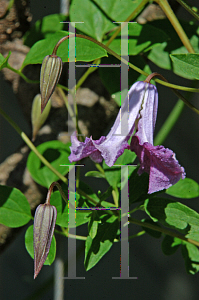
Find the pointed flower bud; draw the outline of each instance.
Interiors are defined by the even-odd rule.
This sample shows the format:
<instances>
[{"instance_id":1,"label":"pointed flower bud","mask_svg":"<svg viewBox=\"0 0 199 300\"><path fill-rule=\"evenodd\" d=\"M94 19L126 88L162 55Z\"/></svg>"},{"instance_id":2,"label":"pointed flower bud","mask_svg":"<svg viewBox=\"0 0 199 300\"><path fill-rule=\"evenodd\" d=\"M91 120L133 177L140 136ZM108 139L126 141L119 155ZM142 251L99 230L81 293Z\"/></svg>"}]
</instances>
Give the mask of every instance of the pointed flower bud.
<instances>
[{"instance_id":1,"label":"pointed flower bud","mask_svg":"<svg viewBox=\"0 0 199 300\"><path fill-rule=\"evenodd\" d=\"M52 239L57 215L57 211L55 207L47 203L38 206L35 213L34 222L34 279L36 278L40 271L47 257L49 252Z\"/></svg>"},{"instance_id":2,"label":"pointed flower bud","mask_svg":"<svg viewBox=\"0 0 199 300\"><path fill-rule=\"evenodd\" d=\"M41 111L41 96L42 95L38 94L34 97L32 105L31 117L32 125L32 140L34 141L37 134L39 130L46 120L49 114L51 106L51 102L50 98L43 112L42 114Z\"/></svg>"},{"instance_id":3,"label":"pointed flower bud","mask_svg":"<svg viewBox=\"0 0 199 300\"><path fill-rule=\"evenodd\" d=\"M49 55L44 58L42 64L40 76L40 81L41 101L41 111L42 113L49 99L53 93L62 71L62 66L63 66L61 58L56 55Z\"/></svg>"}]
</instances>

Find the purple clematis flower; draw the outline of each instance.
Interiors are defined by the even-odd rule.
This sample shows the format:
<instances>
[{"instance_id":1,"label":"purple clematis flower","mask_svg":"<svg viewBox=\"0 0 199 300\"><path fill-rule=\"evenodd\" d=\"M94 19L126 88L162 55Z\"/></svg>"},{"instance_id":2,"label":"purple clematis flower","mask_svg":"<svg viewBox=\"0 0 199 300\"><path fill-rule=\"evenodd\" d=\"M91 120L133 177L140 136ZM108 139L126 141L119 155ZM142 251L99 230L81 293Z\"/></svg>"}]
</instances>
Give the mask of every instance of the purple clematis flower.
<instances>
[{"instance_id":1,"label":"purple clematis flower","mask_svg":"<svg viewBox=\"0 0 199 300\"><path fill-rule=\"evenodd\" d=\"M138 173L141 174L145 172L149 173L149 188L148 192L151 193L167 188L176 183L181 178L185 178L184 168L179 165L172 150L166 149L162 146L153 146L153 135L156 121L158 104L158 94L155 86L146 82L136 82L131 88L125 99L114 124L107 136L103 136L98 140L93 140L92 137L85 139L85 142L79 142L75 134L71 136L72 147L70 147L71 151L69 158L70 161L77 161L88 156L95 162L99 163L104 159L106 163L109 167L113 166L118 157L123 154L125 149L129 149L137 154L141 164ZM132 138L130 147L127 142L133 134L136 129L135 137L134 135ZM125 134L121 132L121 124L125 126Z\"/></svg>"}]
</instances>

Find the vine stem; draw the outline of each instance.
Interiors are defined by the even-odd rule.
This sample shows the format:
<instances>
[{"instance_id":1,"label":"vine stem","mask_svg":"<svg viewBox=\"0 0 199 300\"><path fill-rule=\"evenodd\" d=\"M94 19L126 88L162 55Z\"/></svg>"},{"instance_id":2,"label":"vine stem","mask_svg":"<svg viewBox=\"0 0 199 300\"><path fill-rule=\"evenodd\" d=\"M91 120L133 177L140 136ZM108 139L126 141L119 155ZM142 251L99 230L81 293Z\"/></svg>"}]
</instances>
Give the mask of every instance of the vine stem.
<instances>
[{"instance_id":1,"label":"vine stem","mask_svg":"<svg viewBox=\"0 0 199 300\"><path fill-rule=\"evenodd\" d=\"M61 95L63 99L67 109L74 124L75 126L76 124L75 116L74 112L71 107L66 98L65 94L62 89L63 88L59 87L57 88Z\"/></svg>"},{"instance_id":2,"label":"vine stem","mask_svg":"<svg viewBox=\"0 0 199 300\"><path fill-rule=\"evenodd\" d=\"M0 107L0 113L9 123L17 132L28 146L49 169L60 178L63 182L67 183L68 182L66 178L55 169L51 166L51 165L39 152L28 137L20 128L1 108Z\"/></svg>"},{"instance_id":3,"label":"vine stem","mask_svg":"<svg viewBox=\"0 0 199 300\"><path fill-rule=\"evenodd\" d=\"M133 218L129 218L129 222L140 226L143 227L144 227L160 232L170 236L178 238L182 240L190 243L199 247L199 242L196 241L185 237L182 235L178 233L173 232L167 229L156 226L152 224L142 222L138 220Z\"/></svg>"},{"instance_id":4,"label":"vine stem","mask_svg":"<svg viewBox=\"0 0 199 300\"><path fill-rule=\"evenodd\" d=\"M183 44L186 48L189 53L195 53L195 52L190 42L181 25L176 17L169 4L167 1L168 0L155 0L156 4L157 2L158 4L164 12L172 25L177 33Z\"/></svg>"},{"instance_id":5,"label":"vine stem","mask_svg":"<svg viewBox=\"0 0 199 300\"><path fill-rule=\"evenodd\" d=\"M191 14L199 21L199 15L191 8L183 1L181 0L175 0L182 6Z\"/></svg>"},{"instance_id":6,"label":"vine stem","mask_svg":"<svg viewBox=\"0 0 199 300\"><path fill-rule=\"evenodd\" d=\"M20 70L15 69L8 64L6 67L20 76L28 83L36 84L40 82L39 81L31 80L26 77Z\"/></svg>"},{"instance_id":7,"label":"vine stem","mask_svg":"<svg viewBox=\"0 0 199 300\"><path fill-rule=\"evenodd\" d=\"M86 39L90 41L95 43L104 49L109 53L114 56L119 60L123 62L124 64L128 65L137 72L147 77L150 75L139 68L129 62L123 58L115 52L109 48L105 45L98 41L88 36L87 36L80 34L72 34L74 35L70 35L70 36L70 38L75 37ZM199 93L199 89L195 88L193 88L185 87L169 83L155 78L154 81L158 82L160 84L174 89L192 92L196 92ZM69 38L68 36L65 36L58 41L53 50L52 55L56 55L58 48L62 42L63 42ZM78 87L78 83L77 86L75 87Z\"/></svg>"},{"instance_id":8,"label":"vine stem","mask_svg":"<svg viewBox=\"0 0 199 300\"><path fill-rule=\"evenodd\" d=\"M85 236L75 235L70 233L69 235L68 230L68 228L64 229L62 227L63 233L64 235L69 238L75 239L82 240L86 241L87 237Z\"/></svg>"},{"instance_id":9,"label":"vine stem","mask_svg":"<svg viewBox=\"0 0 199 300\"><path fill-rule=\"evenodd\" d=\"M8 122L16 131L21 137L28 146L37 156L43 163L45 165L55 174L65 183L67 184L68 182L67 178L66 178L53 167L39 152L36 147L35 147L31 141L27 136L13 120L0 108L0 113ZM88 195L83 191L77 187L76 189L78 193L86 198L90 201L95 205L99 205L100 203L100 201L98 202L94 199ZM63 197L64 199L64 196Z\"/></svg>"},{"instance_id":10,"label":"vine stem","mask_svg":"<svg viewBox=\"0 0 199 300\"><path fill-rule=\"evenodd\" d=\"M126 23L133 19L139 14L142 9L149 1L150 0L143 0L138 6L127 18L123 23L122 21L121 27L120 25L110 38L106 44L107 48L111 43L117 36L121 31L121 29L125 27L126 26L125 22Z\"/></svg>"},{"instance_id":11,"label":"vine stem","mask_svg":"<svg viewBox=\"0 0 199 300\"><path fill-rule=\"evenodd\" d=\"M56 229L55 228L54 232L65 237L71 238L74 239L82 240L86 240L88 238L85 236L75 235L70 233L69 235L68 232L65 228L61 227L62 231L60 231Z\"/></svg>"}]
</instances>

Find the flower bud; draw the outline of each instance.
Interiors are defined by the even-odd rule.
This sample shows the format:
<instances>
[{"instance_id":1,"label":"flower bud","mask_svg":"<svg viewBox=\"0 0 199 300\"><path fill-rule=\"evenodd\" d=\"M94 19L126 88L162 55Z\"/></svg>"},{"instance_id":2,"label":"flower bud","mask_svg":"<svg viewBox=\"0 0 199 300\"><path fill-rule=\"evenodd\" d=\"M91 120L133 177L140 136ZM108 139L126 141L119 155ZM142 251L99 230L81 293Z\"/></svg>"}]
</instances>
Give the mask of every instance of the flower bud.
<instances>
[{"instance_id":1,"label":"flower bud","mask_svg":"<svg viewBox=\"0 0 199 300\"><path fill-rule=\"evenodd\" d=\"M44 59L42 63L41 71L40 76L40 81L41 101L41 111L42 113L49 99L53 93L62 71L62 62L61 58L56 55L47 55Z\"/></svg>"},{"instance_id":2,"label":"flower bud","mask_svg":"<svg viewBox=\"0 0 199 300\"><path fill-rule=\"evenodd\" d=\"M47 257L49 252L52 239L56 221L57 213L57 211L55 207L49 204L45 203L38 206L35 213L34 222L34 279L36 278L42 267Z\"/></svg>"},{"instance_id":3,"label":"flower bud","mask_svg":"<svg viewBox=\"0 0 199 300\"><path fill-rule=\"evenodd\" d=\"M32 125L32 140L34 141L37 134L39 130L46 120L49 114L51 106L51 102L50 98L43 112L42 114L41 111L41 96L42 95L38 94L34 97L32 105L31 117Z\"/></svg>"}]
</instances>

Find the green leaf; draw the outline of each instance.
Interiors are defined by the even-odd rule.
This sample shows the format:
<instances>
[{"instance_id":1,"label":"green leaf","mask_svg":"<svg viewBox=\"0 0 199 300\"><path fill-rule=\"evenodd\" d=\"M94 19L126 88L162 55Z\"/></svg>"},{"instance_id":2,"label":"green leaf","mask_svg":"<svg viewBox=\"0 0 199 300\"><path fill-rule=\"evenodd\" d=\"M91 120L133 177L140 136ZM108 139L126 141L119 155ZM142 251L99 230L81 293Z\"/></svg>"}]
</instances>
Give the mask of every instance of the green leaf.
<instances>
[{"instance_id":1,"label":"green leaf","mask_svg":"<svg viewBox=\"0 0 199 300\"><path fill-rule=\"evenodd\" d=\"M154 48L150 51L148 56L147 56L149 60L150 60L155 64L161 68L170 70L172 69L171 60L169 54L165 49L167 49L167 42L165 42L161 44Z\"/></svg>"},{"instance_id":2,"label":"green leaf","mask_svg":"<svg viewBox=\"0 0 199 300\"><path fill-rule=\"evenodd\" d=\"M70 11L69 13L70 17L70 21L75 22L83 22L82 24L80 23L76 23L76 28L83 32L99 41L102 41L104 34L117 26L111 22L104 14L93 1L89 0L73 0L70 6Z\"/></svg>"},{"instance_id":3,"label":"green leaf","mask_svg":"<svg viewBox=\"0 0 199 300\"><path fill-rule=\"evenodd\" d=\"M157 198L153 198L145 200L145 210L147 214L151 217L154 222L158 221L167 227L174 228L181 232L186 233L191 233L192 231L196 232L196 227L199 233L199 214L195 211L184 205L178 202L172 201L173 200L158 197Z\"/></svg>"},{"instance_id":4,"label":"green leaf","mask_svg":"<svg viewBox=\"0 0 199 300\"><path fill-rule=\"evenodd\" d=\"M34 259L34 255L33 240L33 225L29 226L25 234L25 245L26 249L30 256ZM54 234L53 236L50 248L49 253L45 262L44 265L51 265L53 262L55 258L56 254L56 240Z\"/></svg>"},{"instance_id":5,"label":"green leaf","mask_svg":"<svg viewBox=\"0 0 199 300\"><path fill-rule=\"evenodd\" d=\"M199 241L199 236L198 225L193 225L192 224L191 229L188 233L187 235L186 233L186 238L192 239L196 241Z\"/></svg>"},{"instance_id":6,"label":"green leaf","mask_svg":"<svg viewBox=\"0 0 199 300\"><path fill-rule=\"evenodd\" d=\"M109 47L115 52L120 55L138 55L139 53L148 51L161 44L169 39L169 36L162 30L148 24L140 25L142 24L135 23L131 23L127 26L129 26L128 35L128 40L124 38L121 41L121 35L119 34L117 38L113 40ZM128 52L121 53L121 42L128 45Z\"/></svg>"},{"instance_id":7,"label":"green leaf","mask_svg":"<svg viewBox=\"0 0 199 300\"><path fill-rule=\"evenodd\" d=\"M35 43L40 40L48 37L53 33L57 32L58 31L65 30L68 25L68 24L62 22L67 20L66 16L62 14L52 14L47 16L46 16L39 20L32 26L30 31L26 32L27 33L23 36L24 42L24 44L28 46L28 47L32 47L34 43Z\"/></svg>"},{"instance_id":8,"label":"green leaf","mask_svg":"<svg viewBox=\"0 0 199 300\"><path fill-rule=\"evenodd\" d=\"M22 192L17 189L12 187L4 186L0 185L0 196L1 194L0 201L0 224L13 228L20 227L28 223L32 217L31 214L30 206L26 198Z\"/></svg>"},{"instance_id":9,"label":"green leaf","mask_svg":"<svg viewBox=\"0 0 199 300\"><path fill-rule=\"evenodd\" d=\"M87 238L86 243L85 254L85 258L84 263L86 271L87 271L96 265L100 260L110 249L117 234L119 223L118 219L115 215L110 217L106 215L103 215L101 221L103 222L98 224L98 227L97 234L93 240L89 235Z\"/></svg>"},{"instance_id":10,"label":"green leaf","mask_svg":"<svg viewBox=\"0 0 199 300\"><path fill-rule=\"evenodd\" d=\"M51 205L55 206L57 210L57 215L56 224L63 227L68 227L69 215L69 211L68 204L63 200L58 190L51 195L51 200L50 198ZM91 213L89 210L83 211L76 210L76 227L77 227L88 222L89 221L89 217ZM80 195L76 193L76 207L84 207L86 208L87 206L84 200ZM68 190L63 188L65 195L68 195Z\"/></svg>"},{"instance_id":11,"label":"green leaf","mask_svg":"<svg viewBox=\"0 0 199 300\"><path fill-rule=\"evenodd\" d=\"M182 243L182 240L179 239L175 237L173 237L166 235L163 240L162 243L162 250L165 255L170 255L174 254Z\"/></svg>"},{"instance_id":12,"label":"green leaf","mask_svg":"<svg viewBox=\"0 0 199 300\"><path fill-rule=\"evenodd\" d=\"M70 156L70 151L69 146L71 145L70 143L64 144L62 142L55 140L56 141L52 141L46 142L38 146L37 149L51 164L55 169L63 175L67 175L69 167L65 166L60 166L63 165L72 165L75 163L70 163L68 159L69 154ZM27 167L33 178L36 182L45 187L48 188L52 182L56 181L60 178L58 176L54 174L50 169L43 164L33 151L28 155Z\"/></svg>"},{"instance_id":13,"label":"green leaf","mask_svg":"<svg viewBox=\"0 0 199 300\"><path fill-rule=\"evenodd\" d=\"M158 66L162 68L171 70L178 75L183 77L188 78L185 69L180 71L176 68L175 64L173 65L169 54L183 54L188 53L187 49L183 46L181 41L177 34L168 20L164 20L157 20L149 23L153 26L164 31L170 38L169 40L160 45L159 45L151 50L148 55L148 59L149 59ZM194 24L190 22L181 21L181 24L186 34L196 53L199 53L199 27Z\"/></svg>"},{"instance_id":14,"label":"green leaf","mask_svg":"<svg viewBox=\"0 0 199 300\"><path fill-rule=\"evenodd\" d=\"M187 272L194 275L195 274L199 271L199 249L194 245L187 242L183 242L182 249L182 255L185 261L185 264Z\"/></svg>"},{"instance_id":15,"label":"green leaf","mask_svg":"<svg viewBox=\"0 0 199 300\"><path fill-rule=\"evenodd\" d=\"M186 78L193 79L199 79L199 54L192 54L188 53L190 54L176 54L170 55L170 57L174 64L174 68L176 72L176 73L181 74L181 73L186 75Z\"/></svg>"},{"instance_id":16,"label":"green leaf","mask_svg":"<svg viewBox=\"0 0 199 300\"><path fill-rule=\"evenodd\" d=\"M103 163L103 168L105 172L105 175L106 179L108 182L113 188L122 186L121 185L121 166L124 165L132 164L136 157L135 153L125 149L123 154L118 158L114 165L116 166L108 167L105 162L104 160ZM127 177L122 179L122 183L124 184L127 182L128 178ZM133 171L133 167L129 167L129 176Z\"/></svg>"},{"instance_id":17,"label":"green leaf","mask_svg":"<svg viewBox=\"0 0 199 300\"><path fill-rule=\"evenodd\" d=\"M161 198L152 198L145 201L145 210L147 214L151 217L154 222L158 221L167 227L176 229L184 234L189 233L184 237L199 241L199 214L193 210L182 204L169 199ZM177 248L180 243L182 244L182 254L184 258L186 268L188 273L194 274L199 271L199 251L197 247L193 244L174 238L167 237L162 246L163 252L167 255L173 254Z\"/></svg>"},{"instance_id":18,"label":"green leaf","mask_svg":"<svg viewBox=\"0 0 199 300\"><path fill-rule=\"evenodd\" d=\"M93 211L90 218L88 225L88 229L89 235L92 239L94 239L97 233L98 227L98 223L102 221L99 220L98 213L97 211Z\"/></svg>"},{"instance_id":19,"label":"green leaf","mask_svg":"<svg viewBox=\"0 0 199 300\"><path fill-rule=\"evenodd\" d=\"M198 183L193 180L189 178L185 178L184 180L180 179L177 183L166 190L166 193L174 197L180 198L184 198L188 199L198 197L199 195L199 187Z\"/></svg>"},{"instance_id":20,"label":"green leaf","mask_svg":"<svg viewBox=\"0 0 199 300\"><path fill-rule=\"evenodd\" d=\"M6 58L0 53L0 70L1 70L6 67L8 66L8 60L11 54L11 52L10 50Z\"/></svg>"},{"instance_id":21,"label":"green leaf","mask_svg":"<svg viewBox=\"0 0 199 300\"><path fill-rule=\"evenodd\" d=\"M105 178L105 175L98 171L90 171L86 173L85 176L86 177L90 177L101 178Z\"/></svg>"},{"instance_id":22,"label":"green leaf","mask_svg":"<svg viewBox=\"0 0 199 300\"><path fill-rule=\"evenodd\" d=\"M114 21L119 21L117 22L125 21L130 14L132 12L136 9L141 2L143 0L138 0L134 1L128 0L122 1L122 5L121 2L121 0L108 0L110 1L104 0L94 0L95 3L101 8L105 15L106 15L111 19Z\"/></svg>"},{"instance_id":23,"label":"green leaf","mask_svg":"<svg viewBox=\"0 0 199 300\"><path fill-rule=\"evenodd\" d=\"M60 31L50 35L51 36L34 44L27 55L22 65L21 69L25 67L26 65L31 64L41 64L45 56L51 54L57 42L63 37L68 35L68 32L64 31ZM88 62L101 57L107 56L107 52L102 48L98 45L88 40L82 38L76 37L76 43L75 48L71 48L71 52L76 54L74 59L77 61L84 61ZM68 38L60 45L57 51L57 55L61 58L63 62L68 62Z\"/></svg>"}]
</instances>

